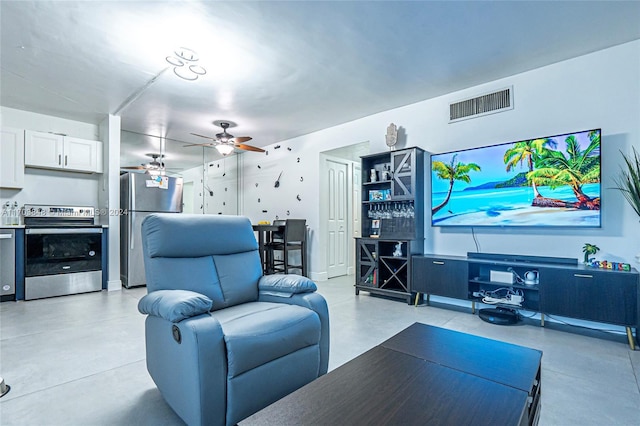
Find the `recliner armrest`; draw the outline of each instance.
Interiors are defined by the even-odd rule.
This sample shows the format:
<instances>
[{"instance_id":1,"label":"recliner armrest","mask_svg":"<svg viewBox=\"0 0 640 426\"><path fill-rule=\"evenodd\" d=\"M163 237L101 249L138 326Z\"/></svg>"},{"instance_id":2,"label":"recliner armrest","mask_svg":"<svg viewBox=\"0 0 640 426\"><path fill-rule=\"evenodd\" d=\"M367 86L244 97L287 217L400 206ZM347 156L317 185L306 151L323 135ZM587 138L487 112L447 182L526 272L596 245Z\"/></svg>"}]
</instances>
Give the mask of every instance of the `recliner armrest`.
<instances>
[{"instance_id":1,"label":"recliner armrest","mask_svg":"<svg viewBox=\"0 0 640 426\"><path fill-rule=\"evenodd\" d=\"M303 276L292 274L275 274L273 275L266 275L261 277L258 283L259 293L264 294L282 297L290 297L295 294L308 293L316 292L317 288L315 283L309 279Z\"/></svg>"},{"instance_id":2,"label":"recliner armrest","mask_svg":"<svg viewBox=\"0 0 640 426\"><path fill-rule=\"evenodd\" d=\"M158 290L144 296L138 303L138 309L140 313L160 317L172 322L179 322L186 318L196 316L210 311L213 303L207 296L195 292L183 290Z\"/></svg>"}]
</instances>

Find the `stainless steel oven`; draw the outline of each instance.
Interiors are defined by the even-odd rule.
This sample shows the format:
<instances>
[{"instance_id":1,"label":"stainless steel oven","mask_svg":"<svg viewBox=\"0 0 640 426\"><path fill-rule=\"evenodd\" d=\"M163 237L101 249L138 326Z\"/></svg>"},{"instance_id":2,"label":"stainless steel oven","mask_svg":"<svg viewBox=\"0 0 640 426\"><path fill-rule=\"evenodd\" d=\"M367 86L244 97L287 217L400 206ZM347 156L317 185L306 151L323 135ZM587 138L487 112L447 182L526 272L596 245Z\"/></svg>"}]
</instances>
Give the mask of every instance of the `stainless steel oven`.
<instances>
[{"instance_id":1,"label":"stainless steel oven","mask_svg":"<svg viewBox=\"0 0 640 426\"><path fill-rule=\"evenodd\" d=\"M25 205L25 300L102 290L102 246L103 228L94 224L94 209L90 207L48 206Z\"/></svg>"}]
</instances>

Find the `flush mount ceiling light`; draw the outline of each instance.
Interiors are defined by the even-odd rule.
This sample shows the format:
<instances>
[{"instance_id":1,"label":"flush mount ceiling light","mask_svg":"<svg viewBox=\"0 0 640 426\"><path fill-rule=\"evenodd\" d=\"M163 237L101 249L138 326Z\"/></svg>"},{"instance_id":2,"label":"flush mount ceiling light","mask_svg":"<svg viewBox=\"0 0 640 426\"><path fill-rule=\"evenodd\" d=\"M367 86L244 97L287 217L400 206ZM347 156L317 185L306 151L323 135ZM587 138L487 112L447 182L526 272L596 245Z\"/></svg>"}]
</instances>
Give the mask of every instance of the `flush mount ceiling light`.
<instances>
[{"instance_id":1,"label":"flush mount ceiling light","mask_svg":"<svg viewBox=\"0 0 640 426\"><path fill-rule=\"evenodd\" d=\"M175 75L182 79L189 81L195 81L202 75L206 74L206 69L196 63L199 59L199 58L196 52L190 49L182 47L174 51L174 56L167 56L166 61L174 67L173 70Z\"/></svg>"}]
</instances>

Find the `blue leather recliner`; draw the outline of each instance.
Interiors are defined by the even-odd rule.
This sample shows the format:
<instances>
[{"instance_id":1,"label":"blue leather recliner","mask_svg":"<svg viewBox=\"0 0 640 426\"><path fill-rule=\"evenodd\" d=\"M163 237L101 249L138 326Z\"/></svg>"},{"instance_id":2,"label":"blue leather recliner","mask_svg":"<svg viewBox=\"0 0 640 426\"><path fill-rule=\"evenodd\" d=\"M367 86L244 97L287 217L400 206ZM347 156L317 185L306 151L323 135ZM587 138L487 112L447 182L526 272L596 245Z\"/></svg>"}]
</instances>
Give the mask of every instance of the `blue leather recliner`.
<instances>
[{"instance_id":1,"label":"blue leather recliner","mask_svg":"<svg viewBox=\"0 0 640 426\"><path fill-rule=\"evenodd\" d=\"M329 349L329 317L325 299L317 293L315 283L304 277L295 275L263 275L257 243L249 219L237 216L171 214L151 214L142 223L142 238L148 294L141 299L138 306L140 312L147 315L145 327L147 369L165 400L188 425L233 425L327 372Z\"/></svg>"}]
</instances>

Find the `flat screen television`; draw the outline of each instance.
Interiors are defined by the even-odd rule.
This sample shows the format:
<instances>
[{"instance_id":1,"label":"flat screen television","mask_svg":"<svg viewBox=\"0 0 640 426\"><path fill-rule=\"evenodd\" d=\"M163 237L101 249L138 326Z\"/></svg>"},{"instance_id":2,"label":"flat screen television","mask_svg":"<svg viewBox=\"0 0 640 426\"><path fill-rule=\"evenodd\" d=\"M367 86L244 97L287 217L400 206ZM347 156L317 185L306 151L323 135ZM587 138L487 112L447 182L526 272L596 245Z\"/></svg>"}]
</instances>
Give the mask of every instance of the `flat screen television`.
<instances>
[{"instance_id":1,"label":"flat screen television","mask_svg":"<svg viewBox=\"0 0 640 426\"><path fill-rule=\"evenodd\" d=\"M600 147L601 129L595 129L578 132L431 155L431 192L432 226L451 226L544 227L601 227L600 205L601 183L601 152Z\"/></svg>"}]
</instances>

